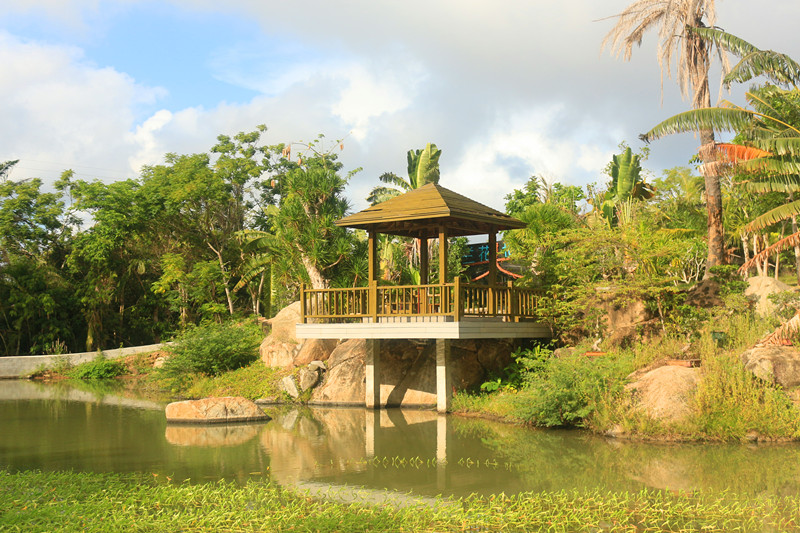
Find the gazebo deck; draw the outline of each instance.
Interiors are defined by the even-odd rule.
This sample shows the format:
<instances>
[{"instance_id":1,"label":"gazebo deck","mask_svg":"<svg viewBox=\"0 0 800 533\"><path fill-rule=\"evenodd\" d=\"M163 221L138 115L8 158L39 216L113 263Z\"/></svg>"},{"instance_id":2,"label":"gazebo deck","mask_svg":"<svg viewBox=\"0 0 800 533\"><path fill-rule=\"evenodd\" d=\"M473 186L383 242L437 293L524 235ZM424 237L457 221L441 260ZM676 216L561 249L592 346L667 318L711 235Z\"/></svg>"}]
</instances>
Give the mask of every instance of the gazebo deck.
<instances>
[{"instance_id":1,"label":"gazebo deck","mask_svg":"<svg viewBox=\"0 0 800 533\"><path fill-rule=\"evenodd\" d=\"M374 281L369 286L339 289L313 289L301 287L301 322L296 329L299 338L532 338L549 336L549 330L535 321L539 291L503 285L467 284L457 279L454 283L398 286L380 286Z\"/></svg>"}]
</instances>

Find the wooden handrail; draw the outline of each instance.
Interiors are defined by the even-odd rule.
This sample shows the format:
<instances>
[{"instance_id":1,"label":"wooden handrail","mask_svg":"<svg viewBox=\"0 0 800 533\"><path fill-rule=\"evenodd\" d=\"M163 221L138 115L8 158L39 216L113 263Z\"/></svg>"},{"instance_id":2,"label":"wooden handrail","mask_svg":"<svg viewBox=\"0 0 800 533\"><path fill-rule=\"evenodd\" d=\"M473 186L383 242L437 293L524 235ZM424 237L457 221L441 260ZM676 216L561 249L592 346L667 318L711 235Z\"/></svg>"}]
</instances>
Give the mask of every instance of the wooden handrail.
<instances>
[{"instance_id":1,"label":"wooden handrail","mask_svg":"<svg viewBox=\"0 0 800 533\"><path fill-rule=\"evenodd\" d=\"M462 282L457 278L454 283L415 285L388 285L380 286L374 280L365 287L314 289L301 285L300 293L302 322L306 323L309 318L333 321L347 319L367 319L374 322L383 317L450 316L456 321L466 317L503 317L508 320L518 321L524 318L534 318L539 296L539 290L515 288L510 284L493 286Z\"/></svg>"}]
</instances>

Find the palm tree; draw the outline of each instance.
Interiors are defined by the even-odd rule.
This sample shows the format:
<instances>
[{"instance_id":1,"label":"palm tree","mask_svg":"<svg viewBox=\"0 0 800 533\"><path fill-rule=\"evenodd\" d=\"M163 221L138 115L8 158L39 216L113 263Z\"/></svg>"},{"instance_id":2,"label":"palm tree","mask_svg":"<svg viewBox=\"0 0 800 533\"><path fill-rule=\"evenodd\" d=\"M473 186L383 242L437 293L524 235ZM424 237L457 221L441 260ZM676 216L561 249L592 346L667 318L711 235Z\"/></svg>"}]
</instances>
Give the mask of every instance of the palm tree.
<instances>
[{"instance_id":1,"label":"palm tree","mask_svg":"<svg viewBox=\"0 0 800 533\"><path fill-rule=\"evenodd\" d=\"M715 0L637 0L616 16L618 22L605 37L601 47L609 46L614 53L626 60L630 60L633 44L640 45L644 34L649 30L659 28L658 60L661 71L662 93L664 73L671 77L671 66L674 56L677 60L677 80L683 96L691 98L692 110L711 107L708 74L710 62L710 43L689 29L715 25ZM720 175L710 172L704 174L705 182L708 229L708 249L706 269L725 262ZM701 146L711 146L714 142L714 129L700 130Z\"/></svg>"},{"instance_id":2,"label":"palm tree","mask_svg":"<svg viewBox=\"0 0 800 533\"><path fill-rule=\"evenodd\" d=\"M379 177L379 181L394 186L390 187L381 186L375 187L367 198L371 205L375 205L408 191L419 188L428 183L438 183L440 175L439 168L439 161L442 151L434 144L428 143L424 149L412 150L407 151L407 165L408 179L404 179L391 172L385 173Z\"/></svg>"},{"instance_id":3,"label":"palm tree","mask_svg":"<svg viewBox=\"0 0 800 533\"><path fill-rule=\"evenodd\" d=\"M749 109L725 101L718 107L684 112L665 120L642 137L652 139L679 132L711 130L738 132L737 144L718 144L706 151L717 153L717 160L707 165L714 167L711 172L718 174L727 167L734 166L755 178L748 183L749 190L756 192L780 191L789 194L789 202L769 211L751 221L745 230L756 231L800 214L800 201L793 198L800 189L800 65L787 56L768 50L761 50L739 38L716 29L697 29L692 32L721 48L741 57L740 61L723 80L726 85L734 81L744 82L759 76L765 76L774 83L752 89L745 94ZM800 245L800 233L793 229L793 234L762 250L742 267L746 268L776 252Z\"/></svg>"},{"instance_id":4,"label":"palm tree","mask_svg":"<svg viewBox=\"0 0 800 533\"><path fill-rule=\"evenodd\" d=\"M385 173L379 177L380 181L394 187L379 186L374 188L366 199L371 205L375 205L430 183L438 184L440 175L439 161L442 151L434 144L428 142L424 149L411 150L407 151L407 167L408 179L404 179L391 172ZM387 235L380 235L380 244L383 251L381 255L381 261L385 279L398 277L395 271L393 258L398 241ZM410 264L419 258L419 240L415 238L407 249Z\"/></svg>"}]
</instances>

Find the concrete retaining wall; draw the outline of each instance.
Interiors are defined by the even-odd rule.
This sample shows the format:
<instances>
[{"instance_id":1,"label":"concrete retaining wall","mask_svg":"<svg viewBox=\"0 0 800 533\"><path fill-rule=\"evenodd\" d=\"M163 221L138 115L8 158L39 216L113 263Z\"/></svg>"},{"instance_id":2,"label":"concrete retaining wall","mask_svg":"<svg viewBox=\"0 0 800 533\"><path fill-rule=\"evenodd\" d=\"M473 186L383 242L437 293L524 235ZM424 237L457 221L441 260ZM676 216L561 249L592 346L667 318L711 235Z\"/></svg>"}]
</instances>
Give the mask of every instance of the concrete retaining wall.
<instances>
[{"instance_id":1,"label":"concrete retaining wall","mask_svg":"<svg viewBox=\"0 0 800 533\"><path fill-rule=\"evenodd\" d=\"M55 355L20 356L0 357L0 379L17 378L26 377L37 370L54 366L62 362L67 362L71 365L75 365L93 360L101 353L107 360L144 352L150 352L161 349L164 344L153 344L149 345L108 350L101 352L89 352Z\"/></svg>"}]
</instances>

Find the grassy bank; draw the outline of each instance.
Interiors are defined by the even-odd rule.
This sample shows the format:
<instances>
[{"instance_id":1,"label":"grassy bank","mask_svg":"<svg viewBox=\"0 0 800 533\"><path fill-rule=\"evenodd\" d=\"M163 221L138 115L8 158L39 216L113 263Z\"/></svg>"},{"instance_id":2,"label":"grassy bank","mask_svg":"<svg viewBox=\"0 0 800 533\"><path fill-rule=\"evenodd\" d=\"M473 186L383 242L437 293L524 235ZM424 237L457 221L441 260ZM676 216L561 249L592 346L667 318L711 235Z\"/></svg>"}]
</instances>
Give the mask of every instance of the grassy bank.
<instances>
[{"instance_id":1,"label":"grassy bank","mask_svg":"<svg viewBox=\"0 0 800 533\"><path fill-rule=\"evenodd\" d=\"M560 532L583 531L672 531L692 532L771 531L800 531L800 500L797 496L742 499L728 492L713 494L644 491L633 493L589 492L528 493L514 496L471 497L454 501L440 500L433 505L422 503L401 508L320 501L273 484L253 481L243 485L224 482L204 484L179 483L151 475L29 472L13 473L0 470L0 529L7 531L229 531L545 531Z\"/></svg>"},{"instance_id":2,"label":"grassy bank","mask_svg":"<svg viewBox=\"0 0 800 533\"><path fill-rule=\"evenodd\" d=\"M728 313L719 314L693 337L667 335L621 348L609 348L601 357L586 357L589 344L555 356L551 350L541 348L517 351L515 362L503 375L485 384L481 392L460 392L454 397L453 410L457 413L482 416L543 427L580 427L599 433L609 432L634 438L680 440L726 441L737 440L794 440L800 438L800 411L783 389L756 377L744 368L738 356L774 327L774 323L748 313ZM679 420L667 421L651 417L625 387L634 371L644 372L670 360L697 359L701 361L699 385L688 399L688 414Z\"/></svg>"}]
</instances>

